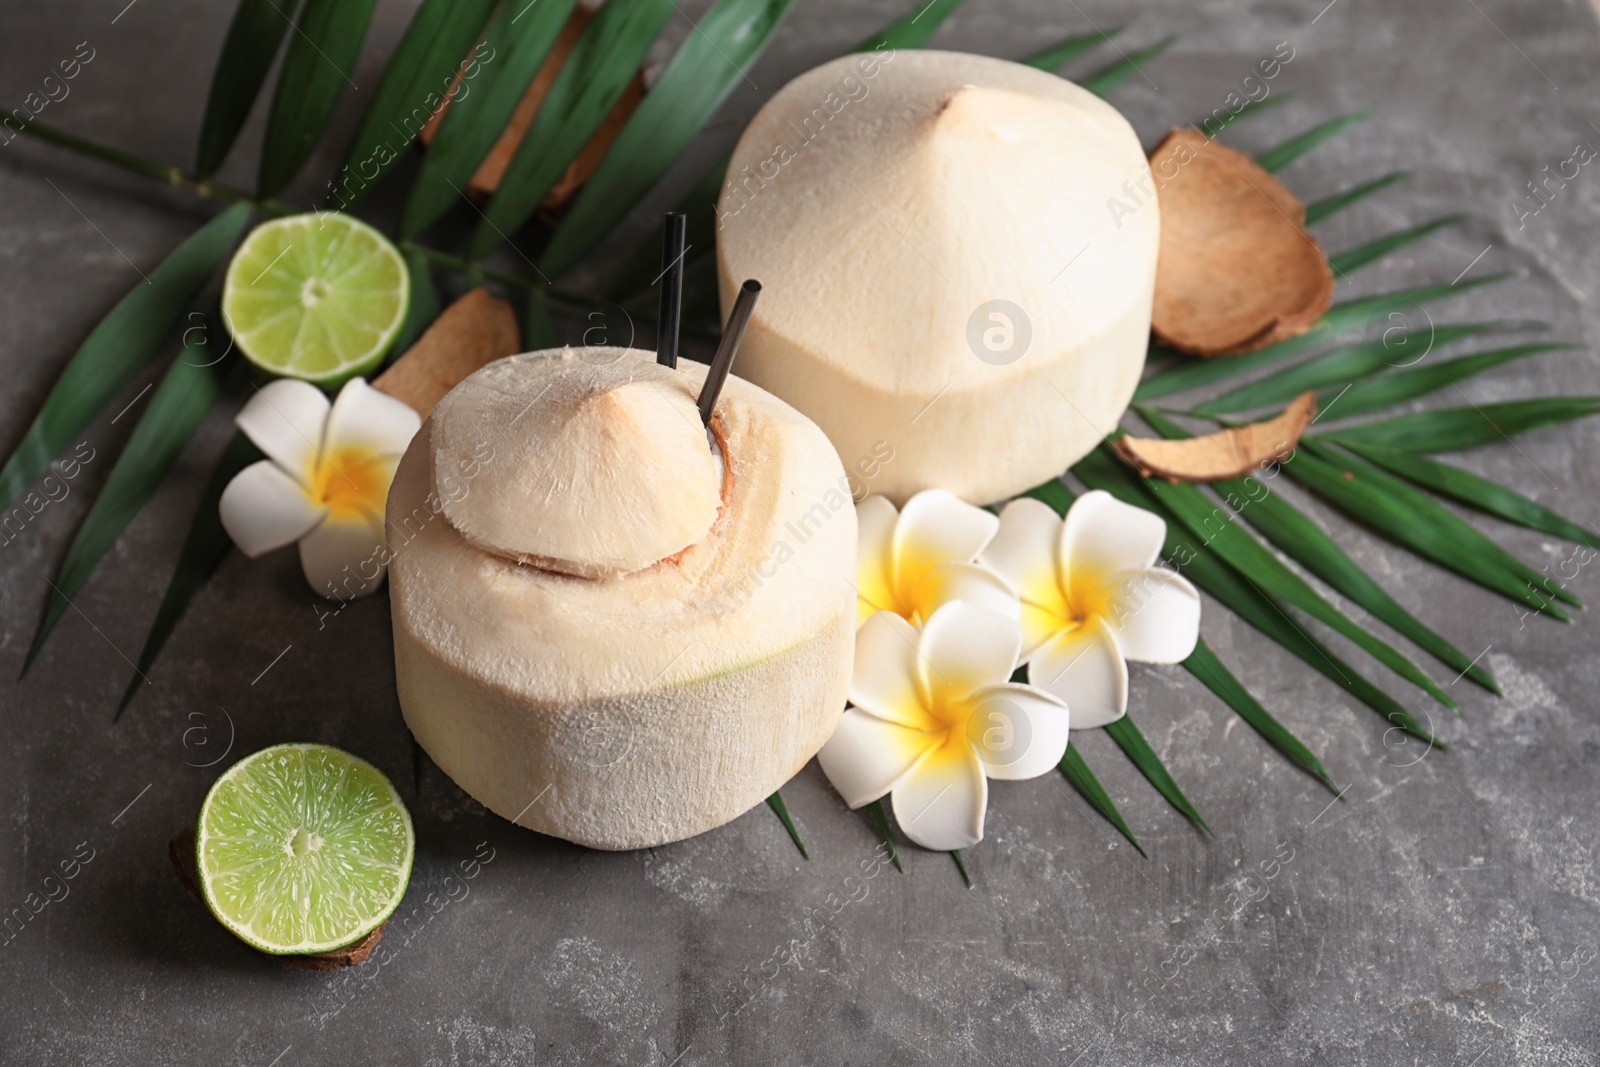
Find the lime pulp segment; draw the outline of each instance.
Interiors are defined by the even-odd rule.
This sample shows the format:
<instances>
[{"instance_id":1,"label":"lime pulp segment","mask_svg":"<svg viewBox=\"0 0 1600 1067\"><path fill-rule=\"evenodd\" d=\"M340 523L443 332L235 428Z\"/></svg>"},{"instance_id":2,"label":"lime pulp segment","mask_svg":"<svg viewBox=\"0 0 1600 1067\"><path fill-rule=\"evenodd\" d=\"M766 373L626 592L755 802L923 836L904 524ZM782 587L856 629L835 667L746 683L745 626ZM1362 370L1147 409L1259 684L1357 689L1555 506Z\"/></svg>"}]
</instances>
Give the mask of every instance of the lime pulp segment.
<instances>
[{"instance_id":1,"label":"lime pulp segment","mask_svg":"<svg viewBox=\"0 0 1600 1067\"><path fill-rule=\"evenodd\" d=\"M224 283L223 310L231 334L251 362L272 373L331 386L377 367L403 325L409 301L410 276L401 254L379 231L355 218L337 213L313 213L276 219L260 225L249 234L231 260Z\"/></svg>"},{"instance_id":2,"label":"lime pulp segment","mask_svg":"<svg viewBox=\"0 0 1600 1067\"><path fill-rule=\"evenodd\" d=\"M375 767L334 747L314 744L284 744L264 749L235 764L213 785L202 806L196 835L197 865L204 898L216 918L233 933L259 950L276 954L312 954L344 947L365 938L392 914L405 893L413 862L415 839L411 819L393 785Z\"/></svg>"}]
</instances>

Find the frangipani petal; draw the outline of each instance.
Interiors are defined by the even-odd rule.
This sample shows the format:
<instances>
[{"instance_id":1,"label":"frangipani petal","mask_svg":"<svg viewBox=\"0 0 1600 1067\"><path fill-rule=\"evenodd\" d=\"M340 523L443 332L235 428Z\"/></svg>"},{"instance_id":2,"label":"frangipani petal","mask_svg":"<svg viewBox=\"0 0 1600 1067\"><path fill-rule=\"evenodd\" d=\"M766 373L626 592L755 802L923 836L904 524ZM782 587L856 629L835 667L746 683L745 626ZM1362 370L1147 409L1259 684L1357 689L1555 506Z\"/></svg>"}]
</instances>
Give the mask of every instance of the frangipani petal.
<instances>
[{"instance_id":1,"label":"frangipani petal","mask_svg":"<svg viewBox=\"0 0 1600 1067\"><path fill-rule=\"evenodd\" d=\"M1006 682L1015 668L1021 645L1020 625L1014 620L980 607L958 601L942 606L924 625L918 646L923 682L921 693L928 705L962 701L981 688Z\"/></svg>"},{"instance_id":2,"label":"frangipani petal","mask_svg":"<svg viewBox=\"0 0 1600 1067\"><path fill-rule=\"evenodd\" d=\"M357 377L346 382L335 399L327 416L323 442L324 452L355 448L365 449L382 456L402 454L421 425L421 416L407 404L368 385L364 379Z\"/></svg>"},{"instance_id":3,"label":"frangipani petal","mask_svg":"<svg viewBox=\"0 0 1600 1067\"><path fill-rule=\"evenodd\" d=\"M895 525L898 518L898 512L886 497L875 495L864 499L856 507L858 526L857 624L858 628L877 611L894 611L896 606L892 582Z\"/></svg>"},{"instance_id":4,"label":"frangipani petal","mask_svg":"<svg viewBox=\"0 0 1600 1067\"><path fill-rule=\"evenodd\" d=\"M818 754L819 763L828 779L850 808L856 808L880 798L889 792L939 739L937 735L930 735L865 713L858 708L846 709L835 732Z\"/></svg>"},{"instance_id":5,"label":"frangipani petal","mask_svg":"<svg viewBox=\"0 0 1600 1067\"><path fill-rule=\"evenodd\" d=\"M972 713L967 726L968 739L977 753L988 777L1005 780L1022 780L1037 777L1058 766L1065 753L1069 738L1069 709L1063 701L1035 687L1008 683L987 688L974 695Z\"/></svg>"},{"instance_id":6,"label":"frangipani petal","mask_svg":"<svg viewBox=\"0 0 1600 1067\"><path fill-rule=\"evenodd\" d=\"M945 604L960 601L984 608L1014 620L1020 616L1021 606L1016 595L1003 579L984 567L972 564L948 563L932 569L917 587L920 602L912 605L923 620L929 619Z\"/></svg>"},{"instance_id":7,"label":"frangipani petal","mask_svg":"<svg viewBox=\"0 0 1600 1067\"><path fill-rule=\"evenodd\" d=\"M1166 522L1151 512L1123 503L1104 491L1094 490L1079 498L1068 511L1062 533L1058 563L1065 585L1074 591L1108 582L1115 573L1125 570L1150 568L1158 557L1166 536Z\"/></svg>"},{"instance_id":8,"label":"frangipani petal","mask_svg":"<svg viewBox=\"0 0 1600 1067\"><path fill-rule=\"evenodd\" d=\"M1098 618L1091 618L1075 629L1064 631L1040 649L1028 666L1029 683L1063 700L1071 707L1071 728L1082 729L1104 726L1122 717L1126 711L1128 680L1126 663L1108 627Z\"/></svg>"},{"instance_id":9,"label":"frangipani petal","mask_svg":"<svg viewBox=\"0 0 1600 1067\"><path fill-rule=\"evenodd\" d=\"M324 430L331 404L321 390L305 381L284 378L276 380L258 389L235 417L235 423L266 456L303 484L310 484L323 443Z\"/></svg>"},{"instance_id":10,"label":"frangipani petal","mask_svg":"<svg viewBox=\"0 0 1600 1067\"><path fill-rule=\"evenodd\" d=\"M330 514L321 524L300 540L299 548L303 573L314 592L328 598L346 600L371 594L379 588L384 578L387 556L382 526L366 514L352 515Z\"/></svg>"},{"instance_id":11,"label":"frangipani petal","mask_svg":"<svg viewBox=\"0 0 1600 1067\"><path fill-rule=\"evenodd\" d=\"M246 556L254 558L298 540L317 526L328 510L313 502L303 486L270 460L261 460L245 468L228 483L219 501L220 519L229 536Z\"/></svg>"},{"instance_id":12,"label":"frangipani petal","mask_svg":"<svg viewBox=\"0 0 1600 1067\"><path fill-rule=\"evenodd\" d=\"M1104 618L1125 658L1143 662L1169 664L1181 662L1192 653L1197 642L1201 605L1198 593L1188 581L1174 572L1159 568L1123 572L1114 578L1110 605Z\"/></svg>"},{"instance_id":13,"label":"frangipani petal","mask_svg":"<svg viewBox=\"0 0 1600 1067\"><path fill-rule=\"evenodd\" d=\"M878 612L857 631L854 667L849 694L851 702L864 711L884 720L915 730L936 728L938 724L927 711L918 686L918 633L906 620L890 612Z\"/></svg>"},{"instance_id":14,"label":"frangipani petal","mask_svg":"<svg viewBox=\"0 0 1600 1067\"><path fill-rule=\"evenodd\" d=\"M947 491L933 489L921 492L912 497L901 511L895 530L895 586L902 594L934 568L945 563L971 563L998 529L998 519L991 513L962 501Z\"/></svg>"},{"instance_id":15,"label":"frangipani petal","mask_svg":"<svg viewBox=\"0 0 1600 1067\"><path fill-rule=\"evenodd\" d=\"M951 737L948 742L931 750L893 789L892 800L896 820L907 837L927 849L948 850L970 847L982 839L987 796L987 785L982 765L973 749L960 737Z\"/></svg>"},{"instance_id":16,"label":"frangipani petal","mask_svg":"<svg viewBox=\"0 0 1600 1067\"><path fill-rule=\"evenodd\" d=\"M981 553L980 562L1000 575L1016 592L1023 601L1047 610L1064 619L1069 615L1061 589L1058 567L1058 550L1062 539L1063 521L1052 508L1035 498L1018 498L1007 504L1000 514L998 531Z\"/></svg>"}]
</instances>

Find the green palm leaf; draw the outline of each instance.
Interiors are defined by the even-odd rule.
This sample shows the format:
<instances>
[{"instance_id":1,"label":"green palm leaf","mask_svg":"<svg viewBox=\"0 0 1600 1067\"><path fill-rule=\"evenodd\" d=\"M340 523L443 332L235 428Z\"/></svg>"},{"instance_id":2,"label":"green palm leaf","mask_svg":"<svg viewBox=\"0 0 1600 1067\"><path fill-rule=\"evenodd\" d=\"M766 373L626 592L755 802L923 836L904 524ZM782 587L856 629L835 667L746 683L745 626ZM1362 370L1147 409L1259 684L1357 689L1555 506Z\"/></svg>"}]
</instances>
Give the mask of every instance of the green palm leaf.
<instances>
[{"instance_id":1,"label":"green palm leaf","mask_svg":"<svg viewBox=\"0 0 1600 1067\"><path fill-rule=\"evenodd\" d=\"M1205 417L1252 410L1286 403L1303 392L1342 383L1356 382L1393 365L1398 358L1406 358L1414 339L1425 337L1433 347L1445 346L1482 332L1503 328L1508 324L1491 322L1437 327L1430 331L1408 331L1392 337L1389 330L1383 338L1335 348L1271 376L1227 392L1196 407L1192 413Z\"/></svg>"},{"instance_id":2,"label":"green palm leaf","mask_svg":"<svg viewBox=\"0 0 1600 1067\"><path fill-rule=\"evenodd\" d=\"M1257 493L1248 482L1255 481L1258 488L1265 488L1258 479L1230 479L1213 485L1235 511L1271 543L1330 586L1454 670L1495 693L1500 692L1490 673L1415 618L1370 578L1327 534L1276 492ZM1157 412L1141 408L1141 414L1164 438L1181 439L1191 436Z\"/></svg>"},{"instance_id":3,"label":"green palm leaf","mask_svg":"<svg viewBox=\"0 0 1600 1067\"><path fill-rule=\"evenodd\" d=\"M767 803L780 820L795 845L804 859L809 860L809 855L782 799L781 790L775 792L767 798Z\"/></svg>"},{"instance_id":4,"label":"green palm leaf","mask_svg":"<svg viewBox=\"0 0 1600 1067\"><path fill-rule=\"evenodd\" d=\"M973 883L960 850L951 850L949 853L956 865L967 888L969 889L973 888Z\"/></svg>"},{"instance_id":5,"label":"green palm leaf","mask_svg":"<svg viewBox=\"0 0 1600 1067\"><path fill-rule=\"evenodd\" d=\"M1526 344L1471 354L1448 360L1428 362L1356 382L1341 393L1319 397L1319 407L1330 420L1342 420L1374 412L1430 393L1509 362L1548 352L1579 349L1585 346L1567 343L1548 342ZM1529 328L1544 328L1539 324L1527 324ZM1337 414L1332 413L1337 401Z\"/></svg>"},{"instance_id":6,"label":"green palm leaf","mask_svg":"<svg viewBox=\"0 0 1600 1067\"><path fill-rule=\"evenodd\" d=\"M1590 416L1600 412L1600 396L1576 396L1531 399L1423 412L1327 433L1322 436L1342 443L1365 444L1429 453L1459 451L1508 440L1513 435Z\"/></svg>"},{"instance_id":7,"label":"green palm leaf","mask_svg":"<svg viewBox=\"0 0 1600 1067\"><path fill-rule=\"evenodd\" d=\"M1346 445L1350 449L1366 459L1421 487L1512 523L1600 549L1600 534L1576 523L1524 496L1473 473L1419 454L1371 445Z\"/></svg>"},{"instance_id":8,"label":"green palm leaf","mask_svg":"<svg viewBox=\"0 0 1600 1067\"><path fill-rule=\"evenodd\" d=\"M1465 215L1451 215L1432 220L1419 225L1385 235L1360 246L1330 256L1329 261L1334 273L1341 276L1347 274L1419 241L1441 229L1458 224L1466 219Z\"/></svg>"},{"instance_id":9,"label":"green palm leaf","mask_svg":"<svg viewBox=\"0 0 1600 1067\"><path fill-rule=\"evenodd\" d=\"M1381 191L1411 178L1411 171L1400 171L1391 173L1315 202L1307 206L1305 212L1305 225L1309 227L1326 219Z\"/></svg>"},{"instance_id":10,"label":"green palm leaf","mask_svg":"<svg viewBox=\"0 0 1600 1067\"><path fill-rule=\"evenodd\" d=\"M1127 714L1105 727L1105 731L1117 744L1141 773L1171 805L1205 833L1212 833L1204 820L1173 779L1162 762Z\"/></svg>"},{"instance_id":11,"label":"green palm leaf","mask_svg":"<svg viewBox=\"0 0 1600 1067\"><path fill-rule=\"evenodd\" d=\"M1204 640L1199 640L1194 651L1182 664L1189 672L1233 710L1271 745L1336 794L1338 789L1321 763L1309 749L1261 705L1226 667Z\"/></svg>"},{"instance_id":12,"label":"green palm leaf","mask_svg":"<svg viewBox=\"0 0 1600 1067\"><path fill-rule=\"evenodd\" d=\"M1256 160L1266 171L1277 172L1352 127L1368 120L1373 115L1369 110L1331 119L1258 154Z\"/></svg>"},{"instance_id":13,"label":"green palm leaf","mask_svg":"<svg viewBox=\"0 0 1600 1067\"><path fill-rule=\"evenodd\" d=\"M1078 82L1081 87L1102 98L1106 97L1140 69L1140 65L1156 58L1176 42L1177 37L1170 36L1146 48L1130 54L1124 54L1122 58L1091 74Z\"/></svg>"},{"instance_id":14,"label":"green palm leaf","mask_svg":"<svg viewBox=\"0 0 1600 1067\"><path fill-rule=\"evenodd\" d=\"M179 560L140 654L135 676L128 685L115 716L119 719L142 685L147 684L147 676L193 598L209 579L231 547L231 541L221 524L219 506L222 494L228 483L248 465L261 459L262 455L243 433L238 433L229 444L215 467L198 506L179 556Z\"/></svg>"},{"instance_id":15,"label":"green palm leaf","mask_svg":"<svg viewBox=\"0 0 1600 1067\"><path fill-rule=\"evenodd\" d=\"M1069 742L1065 753L1059 764L1059 769L1070 785L1122 834L1142 857L1149 858L1109 795L1083 759L1081 752L1075 743Z\"/></svg>"},{"instance_id":16,"label":"green palm leaf","mask_svg":"<svg viewBox=\"0 0 1600 1067\"><path fill-rule=\"evenodd\" d=\"M1322 765L1310 751L1255 700L1201 640L1183 664L1187 670L1227 704L1270 743L1286 756L1333 789L1333 785ZM1051 480L1023 494L1045 503L1064 516L1076 497L1058 480ZM1014 681L1026 681L1024 672L1020 670ZM1095 799L1086 792L1085 796L1095 804Z\"/></svg>"},{"instance_id":17,"label":"green palm leaf","mask_svg":"<svg viewBox=\"0 0 1600 1067\"><path fill-rule=\"evenodd\" d=\"M268 120L258 179L258 191L263 198L275 196L293 179L310 156L332 116L358 58L376 0L306 0L296 22L297 33L291 40L277 84Z\"/></svg>"},{"instance_id":18,"label":"green palm leaf","mask_svg":"<svg viewBox=\"0 0 1600 1067\"><path fill-rule=\"evenodd\" d=\"M483 36L485 45L496 58L484 66L469 93L454 100L441 121L415 181L398 229L402 238L413 238L439 217L463 193L479 165L501 135L576 4L576 0L542 0L536 3L503 3Z\"/></svg>"},{"instance_id":19,"label":"green palm leaf","mask_svg":"<svg viewBox=\"0 0 1600 1067\"><path fill-rule=\"evenodd\" d=\"M1071 470L1090 487L1103 489L1127 503L1156 512L1169 522L1164 554L1167 559L1181 563L1182 573L1201 589L1251 625L1381 715L1388 723L1440 748L1446 747L1431 736L1400 703L1370 682L1320 642L1306 634L1276 602L1214 554L1194 545L1178 529L1183 523L1147 491L1149 484L1101 448L1092 451Z\"/></svg>"},{"instance_id":20,"label":"green palm leaf","mask_svg":"<svg viewBox=\"0 0 1600 1067\"><path fill-rule=\"evenodd\" d=\"M1175 366L1159 372L1141 383L1134 395L1135 402L1143 402L1220 382L1315 348L1330 341L1339 334L1370 325L1395 312L1463 294L1473 289L1505 280L1511 274L1502 272L1450 285L1435 285L1412 288L1354 300L1332 307L1314 327L1306 333L1243 355L1211 359L1180 359ZM1153 346L1152 354L1160 351Z\"/></svg>"},{"instance_id":21,"label":"green palm leaf","mask_svg":"<svg viewBox=\"0 0 1600 1067\"><path fill-rule=\"evenodd\" d=\"M889 819L880 799L865 806L863 810L867 812L869 819L877 830L883 843L887 847L890 860L903 875L904 868L892 836Z\"/></svg>"},{"instance_id":22,"label":"green palm leaf","mask_svg":"<svg viewBox=\"0 0 1600 1067\"><path fill-rule=\"evenodd\" d=\"M220 391L223 377L234 361L229 358L215 359L208 354L207 338L197 334L195 343L187 343L165 374L68 549L51 587L53 592L22 669L25 675L48 637L101 559L166 477Z\"/></svg>"},{"instance_id":23,"label":"green palm leaf","mask_svg":"<svg viewBox=\"0 0 1600 1067\"><path fill-rule=\"evenodd\" d=\"M479 220L470 245L470 258L480 259L521 227L574 159L584 149L635 75L647 52L675 9L674 0L613 0L601 6L570 52L511 160L495 194Z\"/></svg>"},{"instance_id":24,"label":"green palm leaf","mask_svg":"<svg viewBox=\"0 0 1600 1067\"><path fill-rule=\"evenodd\" d=\"M1348 639L1403 678L1422 689L1440 703L1455 709L1456 702L1405 656L1352 621L1238 525L1223 509L1215 506L1194 486L1149 480L1146 489L1182 521L1191 533L1266 595L1300 609Z\"/></svg>"},{"instance_id":25,"label":"green palm leaf","mask_svg":"<svg viewBox=\"0 0 1600 1067\"><path fill-rule=\"evenodd\" d=\"M97 414L135 378L183 309L224 259L248 219L248 208L241 203L223 212L184 242L111 310L78 349L58 379L40 411L0 471L0 511L9 510L18 495L43 473L52 459L85 430Z\"/></svg>"},{"instance_id":26,"label":"green palm leaf","mask_svg":"<svg viewBox=\"0 0 1600 1067\"><path fill-rule=\"evenodd\" d=\"M422 0L390 58L348 150L342 174L355 176L360 185L348 193L348 202L354 202L398 161L450 92L454 77L463 72L463 61L474 48L494 8L495 0ZM466 96L472 93L475 77L463 77Z\"/></svg>"},{"instance_id":27,"label":"green palm leaf","mask_svg":"<svg viewBox=\"0 0 1600 1067\"><path fill-rule=\"evenodd\" d=\"M1543 577L1428 496L1352 455L1332 451L1317 438L1303 438L1295 457L1282 467L1300 484L1375 532L1493 591L1566 622L1571 617L1535 590Z\"/></svg>"},{"instance_id":28,"label":"green palm leaf","mask_svg":"<svg viewBox=\"0 0 1600 1067\"><path fill-rule=\"evenodd\" d=\"M547 303L538 294L529 293L525 307L522 328L522 340L524 348L530 351L537 351L560 346L560 336L551 317Z\"/></svg>"},{"instance_id":29,"label":"green palm leaf","mask_svg":"<svg viewBox=\"0 0 1600 1067\"><path fill-rule=\"evenodd\" d=\"M195 173L198 178L207 178L220 167L246 121L284 37L298 9L299 0L242 0L236 9L215 68L200 133Z\"/></svg>"},{"instance_id":30,"label":"green palm leaf","mask_svg":"<svg viewBox=\"0 0 1600 1067\"><path fill-rule=\"evenodd\" d=\"M1068 37L1059 43L1034 54L1021 61L1025 64L1048 72L1054 72L1080 56L1123 33L1123 27L1115 27L1104 31L1097 30Z\"/></svg>"},{"instance_id":31,"label":"green palm leaf","mask_svg":"<svg viewBox=\"0 0 1600 1067\"><path fill-rule=\"evenodd\" d=\"M893 50L920 48L952 14L963 4L966 0L931 0L925 4L919 1L911 10L864 40L851 51L860 53L886 49Z\"/></svg>"},{"instance_id":32,"label":"green palm leaf","mask_svg":"<svg viewBox=\"0 0 1600 1067\"><path fill-rule=\"evenodd\" d=\"M570 268L625 216L656 184L715 113L764 50L792 6L794 0L719 0L685 41L619 135L562 220L541 258L543 269L553 277ZM714 238L712 205L722 184L723 170L719 168L708 188L697 188L689 225L701 222L687 242L704 252ZM630 294L649 282L650 274L628 287Z\"/></svg>"}]
</instances>

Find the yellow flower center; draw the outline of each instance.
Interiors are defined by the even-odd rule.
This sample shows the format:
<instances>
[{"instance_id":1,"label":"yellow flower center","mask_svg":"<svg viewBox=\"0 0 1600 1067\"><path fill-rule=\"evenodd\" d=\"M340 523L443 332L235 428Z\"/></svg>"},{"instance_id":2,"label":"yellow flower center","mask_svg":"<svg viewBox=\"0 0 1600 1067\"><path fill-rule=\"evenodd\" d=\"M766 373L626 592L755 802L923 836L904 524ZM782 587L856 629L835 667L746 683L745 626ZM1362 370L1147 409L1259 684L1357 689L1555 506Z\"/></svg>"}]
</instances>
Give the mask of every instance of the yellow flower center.
<instances>
[{"instance_id":1,"label":"yellow flower center","mask_svg":"<svg viewBox=\"0 0 1600 1067\"><path fill-rule=\"evenodd\" d=\"M1080 625L1095 617L1107 617L1111 615L1114 607L1115 594L1113 585L1098 574L1074 572L1068 579L1059 582L1060 595L1067 612L1063 622L1070 626Z\"/></svg>"},{"instance_id":2,"label":"yellow flower center","mask_svg":"<svg viewBox=\"0 0 1600 1067\"><path fill-rule=\"evenodd\" d=\"M318 458L310 482L309 492L314 501L329 508L331 517L352 518L362 514L382 516L392 472L381 456L369 448L357 446L347 446L324 453Z\"/></svg>"}]
</instances>

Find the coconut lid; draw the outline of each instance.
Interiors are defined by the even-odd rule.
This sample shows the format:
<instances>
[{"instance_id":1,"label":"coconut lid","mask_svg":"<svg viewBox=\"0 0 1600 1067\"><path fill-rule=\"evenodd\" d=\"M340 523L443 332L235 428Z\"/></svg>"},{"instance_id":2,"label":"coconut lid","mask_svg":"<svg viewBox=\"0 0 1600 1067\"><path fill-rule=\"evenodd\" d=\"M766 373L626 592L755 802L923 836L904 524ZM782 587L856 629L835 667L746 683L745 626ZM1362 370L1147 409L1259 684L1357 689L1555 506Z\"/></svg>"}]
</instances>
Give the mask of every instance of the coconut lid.
<instances>
[{"instance_id":1,"label":"coconut lid","mask_svg":"<svg viewBox=\"0 0 1600 1067\"><path fill-rule=\"evenodd\" d=\"M496 361L471 374L439 402L430 419L434 489L447 520L470 543L484 551L559 572L587 578L608 578L644 569L700 541L716 520L721 499L721 467L711 450L686 378L655 363L649 353L616 348L567 349L517 355Z\"/></svg>"}]
</instances>

